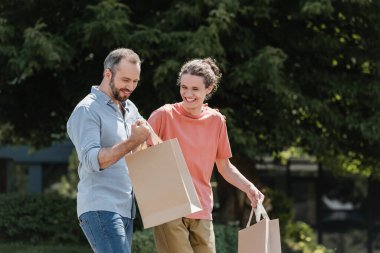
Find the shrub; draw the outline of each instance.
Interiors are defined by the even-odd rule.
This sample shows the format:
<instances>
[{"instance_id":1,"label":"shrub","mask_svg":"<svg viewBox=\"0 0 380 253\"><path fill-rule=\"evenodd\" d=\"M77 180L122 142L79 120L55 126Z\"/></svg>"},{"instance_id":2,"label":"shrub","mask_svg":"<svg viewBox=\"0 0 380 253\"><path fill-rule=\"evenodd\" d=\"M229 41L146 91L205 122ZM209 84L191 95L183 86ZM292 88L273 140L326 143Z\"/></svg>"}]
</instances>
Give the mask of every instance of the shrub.
<instances>
[{"instance_id":1,"label":"shrub","mask_svg":"<svg viewBox=\"0 0 380 253\"><path fill-rule=\"evenodd\" d=\"M0 225L0 241L8 241L32 243L40 243L48 241L59 243L77 243L85 240L79 227L76 212L76 199L66 198L56 194L0 194Z\"/></svg>"},{"instance_id":2,"label":"shrub","mask_svg":"<svg viewBox=\"0 0 380 253\"><path fill-rule=\"evenodd\" d=\"M76 200L53 193L47 194L0 194L0 234L0 242L10 242L40 244L83 243L87 243L78 223L76 212ZM284 195L271 193L273 200L273 210L270 217L276 218L280 218L281 224L281 234L283 253L325 253L332 252L316 242L315 232L305 223L291 221L292 213L291 206ZM216 248L218 253L230 253L237 252L237 246L238 228L230 226L214 223L214 229L216 240ZM132 244L133 252L138 253L155 253L155 246L151 228L146 230L135 231ZM282 208L277 208L278 203L282 203ZM136 220L138 227L141 221ZM283 200L275 200L276 197Z\"/></svg>"},{"instance_id":3,"label":"shrub","mask_svg":"<svg viewBox=\"0 0 380 253\"><path fill-rule=\"evenodd\" d=\"M326 248L322 245L319 245L316 240L316 236L315 233L311 227L305 223L301 222L297 222L293 223L289 223L286 230L286 236L284 239L284 243L285 247L283 252L296 253L331 253L334 251Z\"/></svg>"},{"instance_id":4,"label":"shrub","mask_svg":"<svg viewBox=\"0 0 380 253\"><path fill-rule=\"evenodd\" d=\"M228 253L237 252L237 250L238 228L236 227L226 225L218 224L214 224L214 228L216 243L216 252L221 253Z\"/></svg>"},{"instance_id":5,"label":"shrub","mask_svg":"<svg viewBox=\"0 0 380 253\"><path fill-rule=\"evenodd\" d=\"M152 229L147 229L145 230L139 231L135 231L133 235L132 250L132 252L139 253L156 253L154 240L153 236Z\"/></svg>"}]
</instances>

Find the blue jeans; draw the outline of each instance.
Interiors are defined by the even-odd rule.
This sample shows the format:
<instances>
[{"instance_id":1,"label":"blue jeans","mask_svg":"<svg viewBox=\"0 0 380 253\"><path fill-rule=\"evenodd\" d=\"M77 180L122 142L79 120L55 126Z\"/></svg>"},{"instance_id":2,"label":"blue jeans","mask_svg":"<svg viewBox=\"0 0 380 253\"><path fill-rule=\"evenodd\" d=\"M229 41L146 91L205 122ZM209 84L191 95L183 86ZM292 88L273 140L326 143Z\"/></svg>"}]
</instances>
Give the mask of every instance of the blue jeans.
<instances>
[{"instance_id":1,"label":"blue jeans","mask_svg":"<svg viewBox=\"0 0 380 253\"><path fill-rule=\"evenodd\" d=\"M107 211L91 211L82 214L79 218L80 225L86 237L95 253L131 253L133 226L133 220L122 216L116 213Z\"/></svg>"}]
</instances>

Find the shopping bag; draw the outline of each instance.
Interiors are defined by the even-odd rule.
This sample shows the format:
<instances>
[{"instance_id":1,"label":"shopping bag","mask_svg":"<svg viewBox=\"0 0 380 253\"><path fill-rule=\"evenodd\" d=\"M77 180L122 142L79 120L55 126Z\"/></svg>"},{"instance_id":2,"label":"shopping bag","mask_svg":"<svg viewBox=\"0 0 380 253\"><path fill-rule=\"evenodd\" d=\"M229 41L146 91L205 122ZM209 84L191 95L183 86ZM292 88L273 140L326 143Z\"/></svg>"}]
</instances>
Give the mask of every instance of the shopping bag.
<instances>
[{"instance_id":1,"label":"shopping bag","mask_svg":"<svg viewBox=\"0 0 380 253\"><path fill-rule=\"evenodd\" d=\"M238 233L238 253L281 253L280 231L278 219L270 220L260 200L256 209L252 207L249 220L245 229L240 230ZM250 226L251 221L254 211L256 218L256 224ZM263 219L260 220L262 215Z\"/></svg>"},{"instance_id":2,"label":"shopping bag","mask_svg":"<svg viewBox=\"0 0 380 253\"><path fill-rule=\"evenodd\" d=\"M128 155L125 157L137 202L143 222L144 228L153 227L202 210L202 208L190 174L177 139L173 139L162 142L152 129L151 133L152 139L155 145Z\"/></svg>"}]
</instances>

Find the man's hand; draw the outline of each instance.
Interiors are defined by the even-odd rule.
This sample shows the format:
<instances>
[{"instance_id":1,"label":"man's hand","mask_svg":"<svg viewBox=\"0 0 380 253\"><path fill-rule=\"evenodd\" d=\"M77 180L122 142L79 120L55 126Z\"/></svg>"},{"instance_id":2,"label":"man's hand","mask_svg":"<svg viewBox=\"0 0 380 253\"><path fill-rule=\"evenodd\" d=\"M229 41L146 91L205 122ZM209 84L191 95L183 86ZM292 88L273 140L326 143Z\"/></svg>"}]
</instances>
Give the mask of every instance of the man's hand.
<instances>
[{"instance_id":1,"label":"man's hand","mask_svg":"<svg viewBox=\"0 0 380 253\"><path fill-rule=\"evenodd\" d=\"M131 129L131 135L129 139L129 140L134 142L136 146L140 145L142 143L147 140L147 139L150 135L150 130L148 126L146 121L142 120L137 120L132 124Z\"/></svg>"}]
</instances>

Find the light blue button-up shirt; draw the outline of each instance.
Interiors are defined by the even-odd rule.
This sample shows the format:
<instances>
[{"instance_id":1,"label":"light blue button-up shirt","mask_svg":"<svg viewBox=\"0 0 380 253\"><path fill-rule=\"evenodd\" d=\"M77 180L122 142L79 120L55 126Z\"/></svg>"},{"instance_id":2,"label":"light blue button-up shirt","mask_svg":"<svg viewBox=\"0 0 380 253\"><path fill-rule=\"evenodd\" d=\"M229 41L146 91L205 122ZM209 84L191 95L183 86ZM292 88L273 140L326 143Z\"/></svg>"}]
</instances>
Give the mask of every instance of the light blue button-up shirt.
<instances>
[{"instance_id":1,"label":"light blue button-up shirt","mask_svg":"<svg viewBox=\"0 0 380 253\"><path fill-rule=\"evenodd\" d=\"M100 170L98 159L99 150L103 147L110 147L125 140L130 136L132 123L138 119L142 118L134 104L129 100L122 104L125 109L124 116L109 96L99 90L97 86L93 86L90 93L75 107L67 123L67 132L76 149L80 163L78 169L79 178L77 198L77 211L78 217L85 212L102 210L107 211L116 212L124 217L133 218L134 214L132 209L134 209L133 202L131 181L128 172L127 166L124 157L104 170Z\"/></svg>"}]
</instances>

